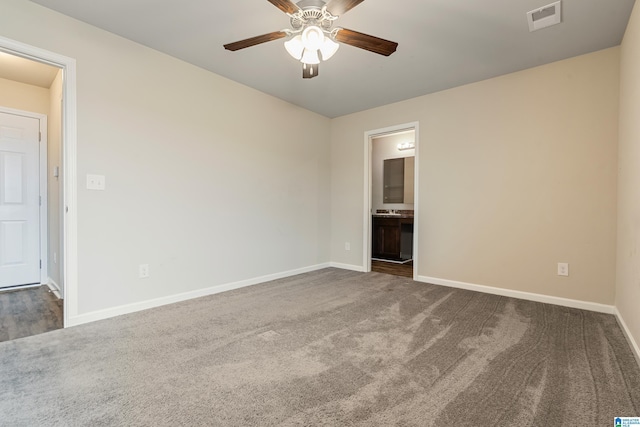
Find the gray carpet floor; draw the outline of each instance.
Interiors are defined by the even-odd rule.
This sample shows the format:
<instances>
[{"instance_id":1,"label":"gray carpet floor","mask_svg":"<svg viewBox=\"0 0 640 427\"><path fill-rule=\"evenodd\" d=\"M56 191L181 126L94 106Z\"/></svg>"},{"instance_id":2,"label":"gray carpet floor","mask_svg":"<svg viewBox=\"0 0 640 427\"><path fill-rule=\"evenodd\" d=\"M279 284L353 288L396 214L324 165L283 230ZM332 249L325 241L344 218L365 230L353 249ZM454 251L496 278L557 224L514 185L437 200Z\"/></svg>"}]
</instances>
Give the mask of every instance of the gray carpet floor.
<instances>
[{"instance_id":1,"label":"gray carpet floor","mask_svg":"<svg viewBox=\"0 0 640 427\"><path fill-rule=\"evenodd\" d=\"M0 341L7 341L38 334L62 328L63 322L63 301L57 298L45 284L35 288L19 289L0 292Z\"/></svg>"},{"instance_id":2,"label":"gray carpet floor","mask_svg":"<svg viewBox=\"0 0 640 427\"><path fill-rule=\"evenodd\" d=\"M640 416L640 369L614 316L419 283L380 273L365 274L333 269L324 270L58 331L0 343L0 425L5 426L345 426L612 426L614 416Z\"/></svg>"}]
</instances>

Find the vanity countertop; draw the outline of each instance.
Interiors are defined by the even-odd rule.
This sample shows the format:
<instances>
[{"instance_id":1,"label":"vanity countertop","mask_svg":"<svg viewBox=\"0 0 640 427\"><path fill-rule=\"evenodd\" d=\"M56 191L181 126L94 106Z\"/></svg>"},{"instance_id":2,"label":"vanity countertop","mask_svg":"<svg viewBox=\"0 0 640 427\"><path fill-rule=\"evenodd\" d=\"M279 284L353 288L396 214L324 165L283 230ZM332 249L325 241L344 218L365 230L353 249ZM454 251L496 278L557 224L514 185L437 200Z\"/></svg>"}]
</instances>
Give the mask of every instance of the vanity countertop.
<instances>
[{"instance_id":1,"label":"vanity countertop","mask_svg":"<svg viewBox=\"0 0 640 427\"><path fill-rule=\"evenodd\" d=\"M373 217L378 218L400 218L404 219L409 218L413 219L415 215L409 214L372 214Z\"/></svg>"}]
</instances>

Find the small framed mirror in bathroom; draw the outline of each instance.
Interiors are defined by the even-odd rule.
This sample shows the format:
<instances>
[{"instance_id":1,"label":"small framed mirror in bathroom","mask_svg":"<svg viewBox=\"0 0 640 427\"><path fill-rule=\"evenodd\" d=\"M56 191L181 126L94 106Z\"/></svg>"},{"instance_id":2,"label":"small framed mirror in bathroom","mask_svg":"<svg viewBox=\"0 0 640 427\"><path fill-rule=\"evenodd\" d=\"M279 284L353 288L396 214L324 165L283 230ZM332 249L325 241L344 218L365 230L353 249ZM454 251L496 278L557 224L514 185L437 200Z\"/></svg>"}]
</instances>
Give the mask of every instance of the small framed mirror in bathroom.
<instances>
[{"instance_id":1,"label":"small framed mirror in bathroom","mask_svg":"<svg viewBox=\"0 0 640 427\"><path fill-rule=\"evenodd\" d=\"M383 203L389 204L392 203L414 203L414 181L415 157L388 159L384 160L383 171Z\"/></svg>"}]
</instances>

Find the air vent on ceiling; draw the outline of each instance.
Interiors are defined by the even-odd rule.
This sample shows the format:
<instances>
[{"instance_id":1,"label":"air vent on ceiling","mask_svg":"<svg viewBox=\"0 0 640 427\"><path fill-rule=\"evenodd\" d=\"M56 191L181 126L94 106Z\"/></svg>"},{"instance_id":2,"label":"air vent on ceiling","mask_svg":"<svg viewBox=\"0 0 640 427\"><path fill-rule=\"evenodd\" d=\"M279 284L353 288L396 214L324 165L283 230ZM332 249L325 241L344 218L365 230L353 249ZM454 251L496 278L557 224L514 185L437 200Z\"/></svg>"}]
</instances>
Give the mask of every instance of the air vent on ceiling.
<instances>
[{"instance_id":1,"label":"air vent on ceiling","mask_svg":"<svg viewBox=\"0 0 640 427\"><path fill-rule=\"evenodd\" d=\"M548 5L531 11L527 13L527 18L530 32L534 31L561 23L561 0Z\"/></svg>"}]
</instances>

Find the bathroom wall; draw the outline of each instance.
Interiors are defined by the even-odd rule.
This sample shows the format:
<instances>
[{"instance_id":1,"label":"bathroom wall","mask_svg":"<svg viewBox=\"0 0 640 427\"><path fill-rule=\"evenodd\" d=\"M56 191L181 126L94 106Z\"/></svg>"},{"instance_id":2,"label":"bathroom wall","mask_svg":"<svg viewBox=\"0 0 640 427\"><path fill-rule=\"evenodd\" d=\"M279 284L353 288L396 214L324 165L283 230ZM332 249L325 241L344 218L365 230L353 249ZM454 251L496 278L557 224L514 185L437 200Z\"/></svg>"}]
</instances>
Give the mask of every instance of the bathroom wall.
<instances>
[{"instance_id":1,"label":"bathroom wall","mask_svg":"<svg viewBox=\"0 0 640 427\"><path fill-rule=\"evenodd\" d=\"M414 203L383 203L384 182L383 171L384 160L389 159L410 157L415 156L415 149L399 151L397 147L399 143L411 142L415 142L415 131L409 131L380 137L372 138L371 168L372 188L371 201L373 213L378 209L409 210L414 210Z\"/></svg>"}]
</instances>

